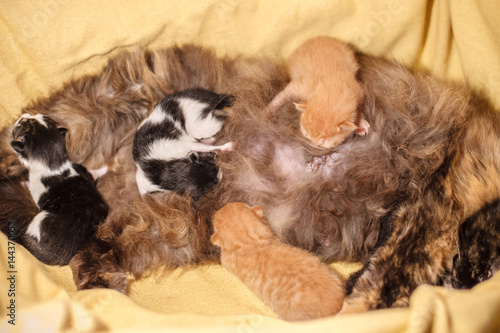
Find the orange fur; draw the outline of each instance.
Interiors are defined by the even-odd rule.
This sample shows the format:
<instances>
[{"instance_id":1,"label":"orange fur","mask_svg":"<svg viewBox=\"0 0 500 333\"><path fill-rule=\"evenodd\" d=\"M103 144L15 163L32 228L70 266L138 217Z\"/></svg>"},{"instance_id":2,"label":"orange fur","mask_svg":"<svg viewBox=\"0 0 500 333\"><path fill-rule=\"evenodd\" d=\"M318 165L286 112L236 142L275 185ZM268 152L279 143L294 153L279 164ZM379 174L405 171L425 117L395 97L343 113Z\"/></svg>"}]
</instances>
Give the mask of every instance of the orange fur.
<instances>
[{"instance_id":1,"label":"orange fur","mask_svg":"<svg viewBox=\"0 0 500 333\"><path fill-rule=\"evenodd\" d=\"M321 147L331 148L340 144L353 132L363 135L367 133L369 125L357 109L363 97L363 91L355 76L359 68L353 50L346 44L331 37L317 37L304 43L288 59L287 66L291 81L283 91L277 95L271 104L271 108L278 107L288 99L297 102L296 107L301 113L300 127L304 136Z\"/></svg>"},{"instance_id":2,"label":"orange fur","mask_svg":"<svg viewBox=\"0 0 500 333\"><path fill-rule=\"evenodd\" d=\"M344 298L344 284L338 273L322 262L316 257L306 251L282 243L272 232L263 219L263 209L259 206L250 207L244 203L234 202L226 205L215 213L213 220L215 232L211 239L214 244L221 247L221 261L223 266L239 278L259 297L267 304L283 319L291 321L313 319L333 315L339 312Z\"/></svg>"}]
</instances>

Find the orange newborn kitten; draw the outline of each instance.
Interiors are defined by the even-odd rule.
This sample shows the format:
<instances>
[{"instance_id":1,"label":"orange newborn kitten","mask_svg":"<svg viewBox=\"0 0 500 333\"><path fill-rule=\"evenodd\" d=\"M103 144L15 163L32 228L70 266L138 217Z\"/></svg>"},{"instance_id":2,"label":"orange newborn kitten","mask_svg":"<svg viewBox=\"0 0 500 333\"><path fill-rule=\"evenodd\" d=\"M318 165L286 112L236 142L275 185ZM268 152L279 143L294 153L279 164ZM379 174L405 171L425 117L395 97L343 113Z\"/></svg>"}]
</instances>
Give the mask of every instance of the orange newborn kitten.
<instances>
[{"instance_id":1,"label":"orange newborn kitten","mask_svg":"<svg viewBox=\"0 0 500 333\"><path fill-rule=\"evenodd\" d=\"M251 290L283 319L291 321L313 319L333 315L339 312L342 306L344 295L344 284L339 274L308 252L282 243L272 232L263 219L263 209L258 206L251 207L244 203L227 203L214 215L213 222L215 232L211 239L214 244L221 247L221 262L224 267L244 282Z\"/></svg>"},{"instance_id":2,"label":"orange newborn kitten","mask_svg":"<svg viewBox=\"0 0 500 333\"><path fill-rule=\"evenodd\" d=\"M359 67L352 49L346 44L331 37L321 36L307 41L298 48L288 59L287 66L291 81L282 92L277 95L267 108L272 112L288 100L294 101L297 108L301 112L300 125L303 135L318 145L325 148L332 148L343 142L353 131L362 136L367 133L370 126L357 109L363 97L362 87L355 78Z\"/></svg>"}]
</instances>

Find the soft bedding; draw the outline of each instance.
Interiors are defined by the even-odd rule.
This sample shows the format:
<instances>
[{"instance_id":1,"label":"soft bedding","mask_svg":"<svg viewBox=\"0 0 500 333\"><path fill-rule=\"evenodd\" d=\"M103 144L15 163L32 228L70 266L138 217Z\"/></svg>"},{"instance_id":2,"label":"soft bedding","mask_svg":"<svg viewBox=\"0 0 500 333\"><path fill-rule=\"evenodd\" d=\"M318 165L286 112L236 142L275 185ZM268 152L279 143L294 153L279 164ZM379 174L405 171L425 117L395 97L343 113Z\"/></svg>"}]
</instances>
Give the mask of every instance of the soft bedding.
<instances>
[{"instance_id":1,"label":"soft bedding","mask_svg":"<svg viewBox=\"0 0 500 333\"><path fill-rule=\"evenodd\" d=\"M500 105L500 8L495 1L404 1L400 0L344 1L201 1L115 1L28 0L24 1L4 1L0 7L0 127L4 127L19 116L23 107L36 98L47 96L72 78L98 73L107 60L120 52L142 47L155 49L188 42L212 48L220 55L268 56L281 62L304 40L317 35L329 35L352 43L362 51L395 59L409 66L425 69L446 80L467 82L474 88L483 92L499 110ZM76 291L69 267L44 266L19 245L15 245L15 254L5 235L0 234L0 330L4 332L105 331L121 332L178 331L253 331L363 332L500 332L500 275L467 291L448 290L440 287L420 286L413 295L409 309L391 309L356 315L349 315L291 324L282 321L238 280L218 265L210 264L161 272L132 283L129 296L107 289ZM345 277L362 266L358 263L335 263L334 267Z\"/></svg>"}]
</instances>

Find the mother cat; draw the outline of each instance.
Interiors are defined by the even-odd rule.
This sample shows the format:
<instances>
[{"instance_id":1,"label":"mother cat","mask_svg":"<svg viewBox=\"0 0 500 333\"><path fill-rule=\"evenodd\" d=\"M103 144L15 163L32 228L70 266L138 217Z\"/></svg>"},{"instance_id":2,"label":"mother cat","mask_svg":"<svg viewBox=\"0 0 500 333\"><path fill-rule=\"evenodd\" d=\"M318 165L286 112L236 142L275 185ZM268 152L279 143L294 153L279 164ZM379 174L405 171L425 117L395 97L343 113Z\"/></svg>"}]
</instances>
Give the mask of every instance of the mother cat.
<instances>
[{"instance_id":1,"label":"mother cat","mask_svg":"<svg viewBox=\"0 0 500 333\"><path fill-rule=\"evenodd\" d=\"M455 240L460 222L500 195L498 148L500 130L498 116L463 87L450 87L424 74L411 72L397 64L360 54L360 80L365 93L362 111L370 124L372 132L364 138L352 138L327 154L309 146L300 133L297 114L292 105L284 105L276 118L270 120L262 118L261 111L288 82L284 70L269 61L217 59L212 53L189 46L146 53L124 54L112 60L99 76L86 77L68 84L63 90L28 107L24 112L49 114L70 130L67 139L70 158L92 169L106 163L111 171L101 179L99 187L111 210L94 243L74 257L71 264L78 288L109 287L125 292L128 288L127 271L139 277L163 266L171 267L218 257L217 249L210 244L211 218L215 209L230 201L242 201L263 207L273 230L285 242L312 251L326 261L341 260L366 260L365 269L359 273L344 308L345 312L407 305L409 295L421 283L439 283L456 251ZM135 185L135 166L131 157L132 140L135 129L154 104L169 92L197 87L235 95L236 101L219 142L235 141L237 149L218 158L217 162L223 175L222 181L194 207L188 198L169 194L154 194L141 199ZM12 191L9 184L23 179L24 170L6 146L10 139L8 129L2 133L0 148L0 178L10 180L1 184L0 192ZM0 224L20 214L0 208Z\"/></svg>"},{"instance_id":2,"label":"mother cat","mask_svg":"<svg viewBox=\"0 0 500 333\"><path fill-rule=\"evenodd\" d=\"M314 252L326 261L364 259L364 269L353 275L348 284L348 295L342 311L346 313L382 308L407 306L412 292L422 283L441 284L451 267L458 243L458 228L465 219L500 197L500 116L485 102L460 85L451 86L421 72L412 72L398 64L358 53L360 68L359 76L365 95L362 110L373 131L364 138L353 137L323 157L311 157L311 152L296 136L298 126L292 116L267 123L260 118L257 111L265 102L265 90L256 82L240 89L234 109L235 114L226 131L236 144L238 152L220 157L219 165L224 175L218 195L228 201L238 200L263 207L271 225L283 241ZM262 96L259 101L250 96ZM489 223L497 223L497 216Z\"/></svg>"}]
</instances>

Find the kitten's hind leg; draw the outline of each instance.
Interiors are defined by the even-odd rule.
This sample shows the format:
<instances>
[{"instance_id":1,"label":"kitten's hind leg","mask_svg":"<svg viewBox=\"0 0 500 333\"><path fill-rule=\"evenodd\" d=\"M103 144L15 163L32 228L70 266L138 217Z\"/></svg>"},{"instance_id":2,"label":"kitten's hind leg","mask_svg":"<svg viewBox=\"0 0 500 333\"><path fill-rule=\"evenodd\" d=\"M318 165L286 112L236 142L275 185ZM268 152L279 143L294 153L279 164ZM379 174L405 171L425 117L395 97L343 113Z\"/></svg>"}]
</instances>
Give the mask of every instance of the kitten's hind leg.
<instances>
[{"instance_id":1,"label":"kitten's hind leg","mask_svg":"<svg viewBox=\"0 0 500 333\"><path fill-rule=\"evenodd\" d=\"M288 101L291 100L290 93L291 88L290 87L290 83L287 87L275 96L268 105L264 108L263 113L266 115L273 116L276 112L276 110Z\"/></svg>"},{"instance_id":2,"label":"kitten's hind leg","mask_svg":"<svg viewBox=\"0 0 500 333\"><path fill-rule=\"evenodd\" d=\"M35 216L28 226L27 231L26 229L26 234L33 237L39 242L40 242L41 238L41 224L48 214L46 211L41 211Z\"/></svg>"}]
</instances>

